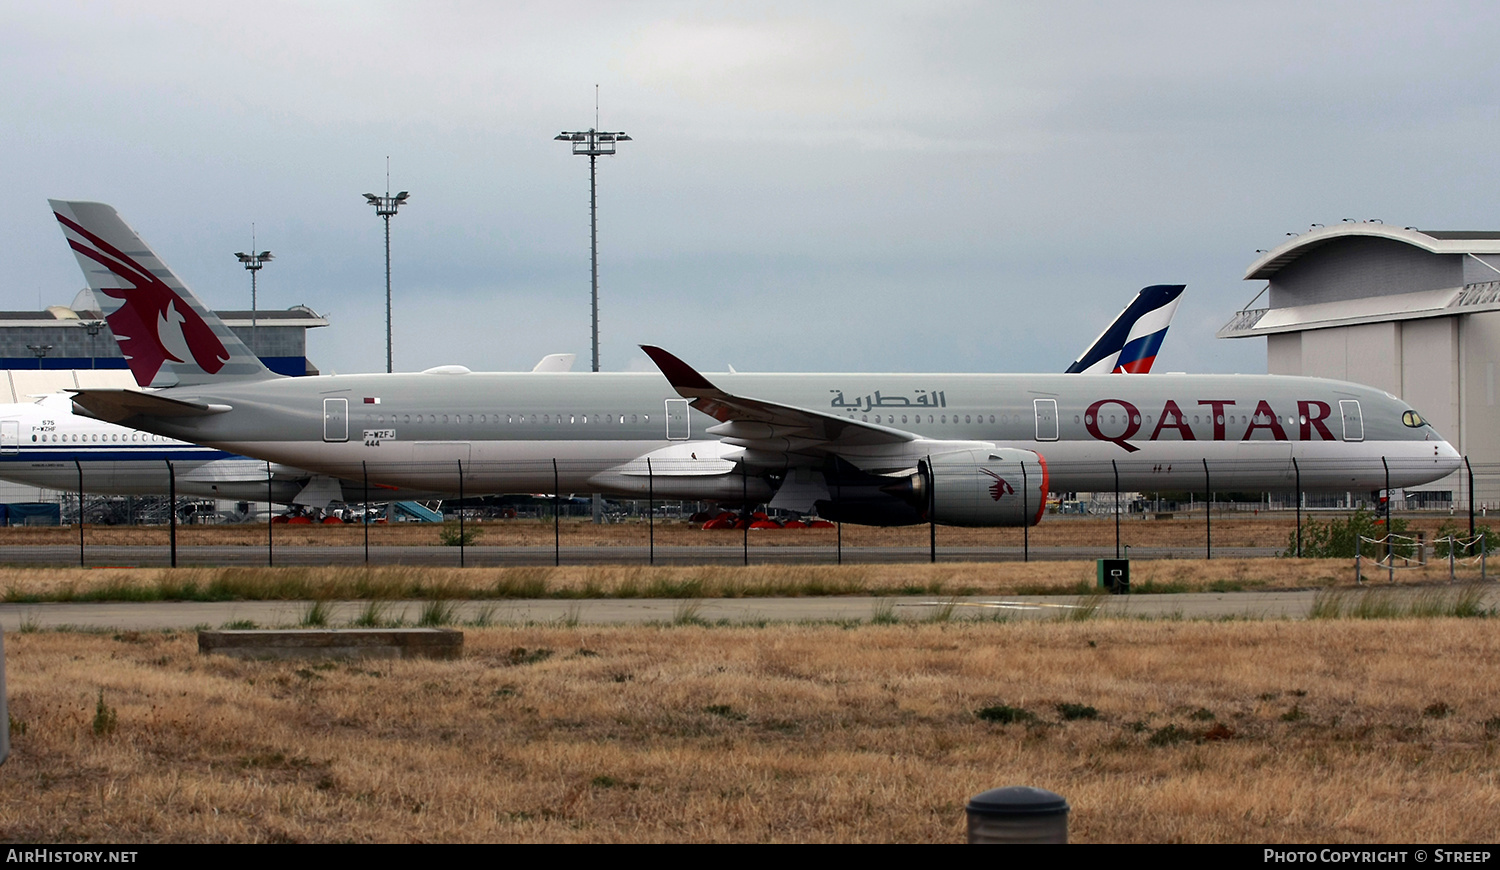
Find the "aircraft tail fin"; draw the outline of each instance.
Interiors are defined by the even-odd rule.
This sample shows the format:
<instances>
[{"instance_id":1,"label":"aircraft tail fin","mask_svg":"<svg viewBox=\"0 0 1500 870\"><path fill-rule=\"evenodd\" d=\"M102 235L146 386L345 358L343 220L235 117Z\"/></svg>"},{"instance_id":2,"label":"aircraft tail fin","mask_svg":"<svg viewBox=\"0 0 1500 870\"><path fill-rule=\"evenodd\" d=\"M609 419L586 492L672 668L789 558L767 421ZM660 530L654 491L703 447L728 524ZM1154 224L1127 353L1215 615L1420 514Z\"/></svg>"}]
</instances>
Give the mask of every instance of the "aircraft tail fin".
<instances>
[{"instance_id":1,"label":"aircraft tail fin","mask_svg":"<svg viewBox=\"0 0 1500 870\"><path fill-rule=\"evenodd\" d=\"M576 359L576 354L570 353L558 353L544 356L532 369L532 373L544 372L551 373L570 372Z\"/></svg>"},{"instance_id":2,"label":"aircraft tail fin","mask_svg":"<svg viewBox=\"0 0 1500 870\"><path fill-rule=\"evenodd\" d=\"M1142 289L1120 315L1066 371L1070 373L1146 373L1150 371L1186 285L1153 285Z\"/></svg>"},{"instance_id":3,"label":"aircraft tail fin","mask_svg":"<svg viewBox=\"0 0 1500 870\"><path fill-rule=\"evenodd\" d=\"M111 206L100 203L48 200L66 238L138 384L143 387L199 384L222 380L256 380L275 377L220 319L197 299Z\"/></svg>"}]
</instances>

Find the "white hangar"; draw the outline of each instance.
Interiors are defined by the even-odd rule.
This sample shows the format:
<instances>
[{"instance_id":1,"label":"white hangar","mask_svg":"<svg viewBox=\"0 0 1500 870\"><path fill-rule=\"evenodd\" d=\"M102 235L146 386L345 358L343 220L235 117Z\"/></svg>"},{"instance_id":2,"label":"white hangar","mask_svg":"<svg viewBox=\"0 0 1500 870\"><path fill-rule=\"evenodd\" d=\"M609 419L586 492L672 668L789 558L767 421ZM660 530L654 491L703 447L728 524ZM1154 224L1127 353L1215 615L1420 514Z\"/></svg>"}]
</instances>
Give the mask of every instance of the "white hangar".
<instances>
[{"instance_id":1,"label":"white hangar","mask_svg":"<svg viewBox=\"0 0 1500 870\"><path fill-rule=\"evenodd\" d=\"M1394 227L1375 221L1347 222L1309 230L1266 252L1246 270L1245 280L1266 280L1266 286L1216 334L1222 338L1266 337L1269 373L1343 379L1378 387L1407 400L1471 461L1475 478L1475 499L1500 508L1500 409L1496 403L1496 365L1500 358L1500 232L1436 231ZM1469 496L1465 472L1408 493L1408 500L1466 503ZM1251 308L1264 297L1266 307Z\"/></svg>"}]
</instances>

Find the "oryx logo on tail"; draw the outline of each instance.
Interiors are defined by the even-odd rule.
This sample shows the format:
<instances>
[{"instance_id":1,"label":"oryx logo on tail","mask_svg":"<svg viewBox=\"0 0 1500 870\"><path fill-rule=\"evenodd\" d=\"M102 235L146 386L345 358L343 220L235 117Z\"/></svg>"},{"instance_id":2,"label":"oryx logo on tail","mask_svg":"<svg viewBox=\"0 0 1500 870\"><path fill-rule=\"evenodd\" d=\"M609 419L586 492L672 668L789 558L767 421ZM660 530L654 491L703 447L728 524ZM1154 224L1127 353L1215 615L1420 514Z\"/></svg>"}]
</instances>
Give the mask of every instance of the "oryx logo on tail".
<instances>
[{"instance_id":1,"label":"oryx logo on tail","mask_svg":"<svg viewBox=\"0 0 1500 870\"><path fill-rule=\"evenodd\" d=\"M68 237L69 246L81 256L99 263L129 286L96 288L96 292L121 302L119 308L104 317L116 337L138 383L142 386L149 386L166 362L185 363L190 360L207 374L216 374L230 360L230 354L202 317L178 294L130 256L60 213L53 212L60 223L73 234Z\"/></svg>"}]
</instances>

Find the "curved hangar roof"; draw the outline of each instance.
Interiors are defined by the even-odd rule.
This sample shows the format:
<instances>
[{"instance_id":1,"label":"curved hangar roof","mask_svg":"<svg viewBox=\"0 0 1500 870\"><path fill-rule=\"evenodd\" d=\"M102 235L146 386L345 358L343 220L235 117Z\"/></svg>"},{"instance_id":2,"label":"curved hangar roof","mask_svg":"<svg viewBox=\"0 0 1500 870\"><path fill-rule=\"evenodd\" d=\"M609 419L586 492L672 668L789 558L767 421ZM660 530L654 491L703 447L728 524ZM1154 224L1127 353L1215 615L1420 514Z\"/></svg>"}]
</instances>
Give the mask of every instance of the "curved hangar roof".
<instances>
[{"instance_id":1,"label":"curved hangar roof","mask_svg":"<svg viewBox=\"0 0 1500 870\"><path fill-rule=\"evenodd\" d=\"M1406 243L1434 254L1500 254L1500 231L1423 231L1412 228L1399 228L1381 223L1361 222L1336 224L1311 230L1290 239L1266 253L1247 269L1245 280L1270 280L1282 269L1310 251L1329 243L1352 237L1382 238Z\"/></svg>"}]
</instances>

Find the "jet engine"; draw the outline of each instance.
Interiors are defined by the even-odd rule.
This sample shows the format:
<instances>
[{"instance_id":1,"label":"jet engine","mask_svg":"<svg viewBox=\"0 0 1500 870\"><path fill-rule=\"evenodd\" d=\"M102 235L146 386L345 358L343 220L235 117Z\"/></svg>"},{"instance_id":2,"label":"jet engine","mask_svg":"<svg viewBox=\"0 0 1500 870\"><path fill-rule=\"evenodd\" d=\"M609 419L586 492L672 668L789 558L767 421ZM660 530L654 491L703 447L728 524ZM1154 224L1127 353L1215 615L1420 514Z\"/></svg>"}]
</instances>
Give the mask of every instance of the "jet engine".
<instances>
[{"instance_id":1,"label":"jet engine","mask_svg":"<svg viewBox=\"0 0 1500 870\"><path fill-rule=\"evenodd\" d=\"M966 450L936 455L919 463L918 472L909 478L909 492L906 496L914 505L924 510L932 521L945 525L982 527L1036 525L1044 512L1049 483L1046 462L1040 454L1028 450L998 448L987 450Z\"/></svg>"}]
</instances>

